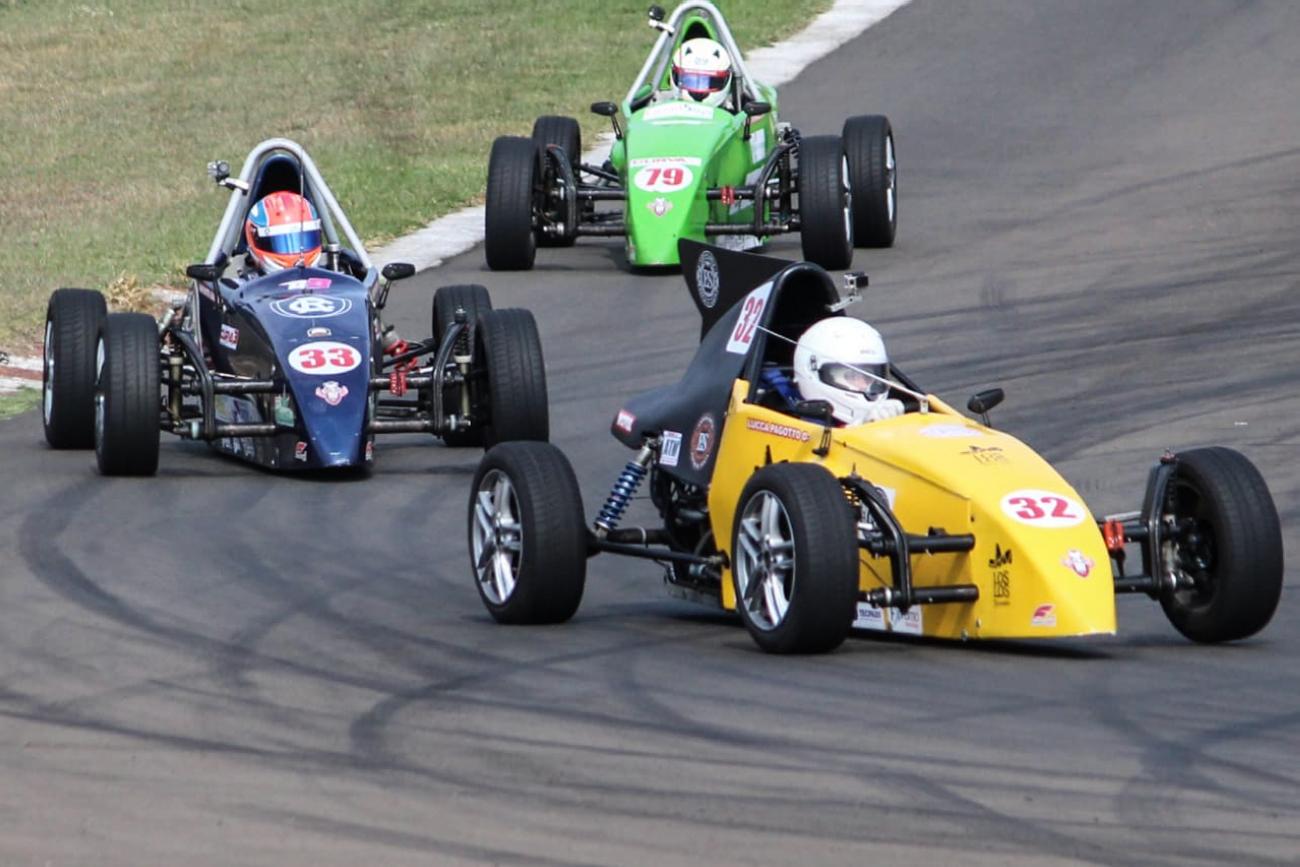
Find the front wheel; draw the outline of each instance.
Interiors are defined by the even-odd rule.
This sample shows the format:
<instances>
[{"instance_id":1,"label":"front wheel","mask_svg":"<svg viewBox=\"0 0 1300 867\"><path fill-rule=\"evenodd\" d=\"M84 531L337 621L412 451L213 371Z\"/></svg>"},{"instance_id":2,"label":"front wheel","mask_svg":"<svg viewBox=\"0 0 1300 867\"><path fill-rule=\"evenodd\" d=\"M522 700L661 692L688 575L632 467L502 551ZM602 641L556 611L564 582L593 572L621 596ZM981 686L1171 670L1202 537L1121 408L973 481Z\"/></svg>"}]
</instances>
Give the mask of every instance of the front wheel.
<instances>
[{"instance_id":1,"label":"front wheel","mask_svg":"<svg viewBox=\"0 0 1300 867\"><path fill-rule=\"evenodd\" d=\"M494 270L527 270L533 267L536 250L534 226L535 194L540 178L537 149L530 138L503 136L494 141L490 154L485 209L485 256L488 267Z\"/></svg>"},{"instance_id":2,"label":"front wheel","mask_svg":"<svg viewBox=\"0 0 1300 867\"><path fill-rule=\"evenodd\" d=\"M850 189L848 166L840 138L835 136L813 136L802 139L799 146L798 183L799 208L804 258L829 270L842 270L851 266L853 251L852 194Z\"/></svg>"},{"instance_id":3,"label":"front wheel","mask_svg":"<svg viewBox=\"0 0 1300 867\"><path fill-rule=\"evenodd\" d=\"M58 289L51 295L47 309L43 355L43 411L44 433L50 446L60 449L86 449L94 446L94 418L97 339L107 314L103 295L92 289Z\"/></svg>"},{"instance_id":4,"label":"front wheel","mask_svg":"<svg viewBox=\"0 0 1300 867\"><path fill-rule=\"evenodd\" d=\"M746 485L738 504L732 551L732 568L737 609L753 640L765 651L773 653L820 653L837 648L849 634L855 613L858 588L858 557L854 514L838 481L821 466L782 462L759 469Z\"/></svg>"},{"instance_id":5,"label":"front wheel","mask_svg":"<svg viewBox=\"0 0 1300 867\"><path fill-rule=\"evenodd\" d=\"M1283 581L1283 552L1279 517L1263 477L1246 457L1231 449L1216 447L1181 452L1167 490L1161 524L1167 534L1161 541L1166 567L1193 580L1194 587L1165 594L1160 600L1167 617L1178 631L1195 642L1214 643L1247 638L1265 627L1278 607Z\"/></svg>"},{"instance_id":6,"label":"front wheel","mask_svg":"<svg viewBox=\"0 0 1300 867\"><path fill-rule=\"evenodd\" d=\"M584 589L587 558L585 521L581 496L575 474L563 453L549 443L511 442L493 447L483 458L474 478L469 506L469 546L472 567L481 601L496 621L509 624L564 623L577 611Z\"/></svg>"},{"instance_id":7,"label":"front wheel","mask_svg":"<svg viewBox=\"0 0 1300 867\"><path fill-rule=\"evenodd\" d=\"M476 418L472 421L482 429L484 443L489 446L512 440L546 441L549 437L549 415L547 389L541 345L534 317L530 311L522 309L502 309L480 314L476 332L475 363L484 366L474 373L472 388L485 389L474 402L479 412L486 412L486 419Z\"/></svg>"},{"instance_id":8,"label":"front wheel","mask_svg":"<svg viewBox=\"0 0 1300 867\"><path fill-rule=\"evenodd\" d=\"M897 188L894 138L888 117L871 115L852 117L845 122L842 134L844 150L847 157L852 198L853 229L856 247L888 248L894 244L897 222Z\"/></svg>"},{"instance_id":9,"label":"front wheel","mask_svg":"<svg viewBox=\"0 0 1300 867\"><path fill-rule=\"evenodd\" d=\"M95 395L95 448L100 473L110 476L148 476L156 473L159 454L161 409L159 340L157 324L149 315L136 313L120 313L107 316L99 335L96 356L98 374Z\"/></svg>"}]
</instances>

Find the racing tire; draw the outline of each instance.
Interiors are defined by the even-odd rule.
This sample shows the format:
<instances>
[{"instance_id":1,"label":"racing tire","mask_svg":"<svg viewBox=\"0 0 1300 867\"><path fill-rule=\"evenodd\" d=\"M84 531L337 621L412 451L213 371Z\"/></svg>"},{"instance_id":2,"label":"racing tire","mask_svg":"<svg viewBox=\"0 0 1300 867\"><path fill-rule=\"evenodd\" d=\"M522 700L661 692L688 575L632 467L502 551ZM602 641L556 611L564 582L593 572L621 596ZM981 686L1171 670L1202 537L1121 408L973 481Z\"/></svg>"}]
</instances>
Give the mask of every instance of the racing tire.
<instances>
[{"instance_id":1,"label":"racing tire","mask_svg":"<svg viewBox=\"0 0 1300 867\"><path fill-rule=\"evenodd\" d=\"M840 483L825 469L813 464L779 463L760 468L747 483L737 505L731 564L737 611L756 644L766 652L784 654L828 652L839 646L849 634L855 614L858 591L858 556L854 515Z\"/></svg>"},{"instance_id":2,"label":"racing tire","mask_svg":"<svg viewBox=\"0 0 1300 867\"><path fill-rule=\"evenodd\" d=\"M432 333L440 344L448 328L455 320L456 309L461 308L465 310L469 327L458 339L453 355L470 355L474 344L474 333L480 314L493 310L488 290L484 286L476 284L440 286L435 293L432 308ZM483 442L483 431L476 426L464 431L448 431L440 435L449 447L464 447L481 446ZM460 395L458 387L450 387L445 390L444 401L451 400L459 405Z\"/></svg>"},{"instance_id":3,"label":"racing tire","mask_svg":"<svg viewBox=\"0 0 1300 867\"><path fill-rule=\"evenodd\" d=\"M489 311L480 315L475 336L477 357L485 368L476 381L487 390L474 403L488 415L481 428L484 445L488 447L507 441L546 441L549 437L549 413L546 381L541 344L533 314L529 310L515 308Z\"/></svg>"},{"instance_id":4,"label":"racing tire","mask_svg":"<svg viewBox=\"0 0 1300 867\"><path fill-rule=\"evenodd\" d=\"M1279 603L1283 582L1283 552L1279 517L1263 476L1245 456L1229 448L1213 447L1181 452L1165 499L1165 515L1177 521L1192 520L1191 532L1172 540L1176 566L1196 578L1196 588L1164 593L1159 601L1168 619L1182 635L1201 644L1238 640L1256 634L1270 621Z\"/></svg>"},{"instance_id":5,"label":"racing tire","mask_svg":"<svg viewBox=\"0 0 1300 867\"><path fill-rule=\"evenodd\" d=\"M829 270L842 270L851 266L853 253L852 196L849 184L848 164L840 139L835 136L812 136L802 139L799 146L798 189L803 258Z\"/></svg>"},{"instance_id":6,"label":"racing tire","mask_svg":"<svg viewBox=\"0 0 1300 867\"><path fill-rule=\"evenodd\" d=\"M557 145L563 148L576 178L581 164L581 135L579 123L571 117L557 116L541 116L535 122L532 133L532 139L537 148L542 160L546 159L545 152L548 145ZM540 235L536 241L540 247L570 247L576 242L576 234L571 233L565 236Z\"/></svg>"},{"instance_id":7,"label":"racing tire","mask_svg":"<svg viewBox=\"0 0 1300 867\"><path fill-rule=\"evenodd\" d=\"M893 246L897 224L897 182L893 133L888 117L876 115L850 117L844 124L842 134L843 146L848 162L852 204L854 242L857 247L887 248Z\"/></svg>"},{"instance_id":8,"label":"racing tire","mask_svg":"<svg viewBox=\"0 0 1300 867\"><path fill-rule=\"evenodd\" d=\"M147 314L118 313L107 316L100 331L96 353L98 370L95 397L95 447L99 471L106 476L151 476L157 471L159 453L161 408L159 339L157 323Z\"/></svg>"},{"instance_id":9,"label":"racing tire","mask_svg":"<svg viewBox=\"0 0 1300 867\"><path fill-rule=\"evenodd\" d=\"M504 136L495 140L490 153L485 212L485 256L488 267L493 270L529 270L535 262L536 240L533 225L534 193L540 177L536 145L528 138Z\"/></svg>"},{"instance_id":10,"label":"racing tire","mask_svg":"<svg viewBox=\"0 0 1300 867\"><path fill-rule=\"evenodd\" d=\"M507 624L548 624L568 621L578 609L584 589L588 552L583 503L574 471L561 451L548 443L512 442L499 444L486 453L475 475L469 503L469 548L476 587L485 607L497 622Z\"/></svg>"},{"instance_id":11,"label":"racing tire","mask_svg":"<svg viewBox=\"0 0 1300 867\"><path fill-rule=\"evenodd\" d=\"M107 312L103 294L93 290L64 288L55 291L48 301L43 352L43 421L45 437L50 446L57 449L88 449L94 447L95 384L97 339Z\"/></svg>"}]
</instances>

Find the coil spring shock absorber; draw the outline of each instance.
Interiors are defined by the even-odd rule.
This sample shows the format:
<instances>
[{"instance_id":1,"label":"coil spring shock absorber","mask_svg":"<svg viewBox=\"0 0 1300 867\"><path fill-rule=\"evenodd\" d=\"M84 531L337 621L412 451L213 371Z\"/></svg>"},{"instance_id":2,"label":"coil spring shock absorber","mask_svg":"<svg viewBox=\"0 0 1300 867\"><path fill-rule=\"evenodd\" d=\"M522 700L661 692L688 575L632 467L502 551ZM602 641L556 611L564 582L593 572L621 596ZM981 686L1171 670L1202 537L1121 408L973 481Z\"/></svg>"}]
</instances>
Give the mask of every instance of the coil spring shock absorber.
<instances>
[{"instance_id":1,"label":"coil spring shock absorber","mask_svg":"<svg viewBox=\"0 0 1300 867\"><path fill-rule=\"evenodd\" d=\"M613 486L604 505L594 523L597 532L607 532L616 528L633 495L648 472L648 468L656 453L657 440L647 440L635 458L628 462Z\"/></svg>"}]
</instances>

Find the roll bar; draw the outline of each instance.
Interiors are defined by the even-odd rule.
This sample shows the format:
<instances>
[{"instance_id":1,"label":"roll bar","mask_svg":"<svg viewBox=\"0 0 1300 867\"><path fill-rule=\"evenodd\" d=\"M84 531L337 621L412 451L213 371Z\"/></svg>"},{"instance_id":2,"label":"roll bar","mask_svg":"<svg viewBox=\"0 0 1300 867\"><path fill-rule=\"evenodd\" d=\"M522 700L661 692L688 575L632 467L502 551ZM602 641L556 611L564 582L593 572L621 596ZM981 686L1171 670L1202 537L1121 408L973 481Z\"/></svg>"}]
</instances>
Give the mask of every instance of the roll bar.
<instances>
[{"instance_id":1,"label":"roll bar","mask_svg":"<svg viewBox=\"0 0 1300 867\"><path fill-rule=\"evenodd\" d=\"M715 24L719 40L730 54L733 64L733 74L738 76L745 93L752 100L762 100L744 63L743 57L720 11L709 0L688 0L679 5L668 18L666 25L673 33L661 31L645 62L624 99L625 104L629 103L640 88L649 83L657 90L656 83L661 80L670 58L671 43L683 19L691 13L703 13Z\"/></svg>"}]
</instances>

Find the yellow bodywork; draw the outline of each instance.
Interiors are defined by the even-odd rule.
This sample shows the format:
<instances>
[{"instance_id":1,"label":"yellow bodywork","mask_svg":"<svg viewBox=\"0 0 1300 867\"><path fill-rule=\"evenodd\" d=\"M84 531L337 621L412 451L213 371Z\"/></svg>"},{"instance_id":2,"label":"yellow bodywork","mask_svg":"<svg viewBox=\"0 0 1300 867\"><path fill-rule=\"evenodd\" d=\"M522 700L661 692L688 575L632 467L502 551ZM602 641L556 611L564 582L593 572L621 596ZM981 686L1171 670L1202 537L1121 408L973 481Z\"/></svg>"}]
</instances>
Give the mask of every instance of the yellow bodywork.
<instances>
[{"instance_id":1,"label":"yellow bodywork","mask_svg":"<svg viewBox=\"0 0 1300 867\"><path fill-rule=\"evenodd\" d=\"M905 532L925 536L932 527L949 534L974 534L975 546L969 553L915 554L911 557L913 586L972 584L979 589L978 601L915 606L906 614L859 603L857 627L945 638L1033 638L1115 633L1116 625L1113 577L1109 556L1095 520L1073 488L1037 453L1013 437L971 421L931 396L928 410L859 426L831 428L828 454L814 454L828 428L744 401L750 384L740 379L734 383L708 498L714 536L730 562L734 521L743 489L755 471L770 462L804 462L824 465L838 479L855 473L883 490ZM860 590L892 586L891 562L860 549ZM723 573L721 604L729 610L736 606L730 569Z\"/></svg>"}]
</instances>

